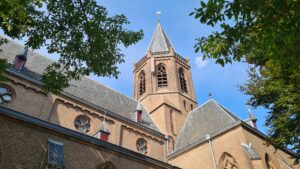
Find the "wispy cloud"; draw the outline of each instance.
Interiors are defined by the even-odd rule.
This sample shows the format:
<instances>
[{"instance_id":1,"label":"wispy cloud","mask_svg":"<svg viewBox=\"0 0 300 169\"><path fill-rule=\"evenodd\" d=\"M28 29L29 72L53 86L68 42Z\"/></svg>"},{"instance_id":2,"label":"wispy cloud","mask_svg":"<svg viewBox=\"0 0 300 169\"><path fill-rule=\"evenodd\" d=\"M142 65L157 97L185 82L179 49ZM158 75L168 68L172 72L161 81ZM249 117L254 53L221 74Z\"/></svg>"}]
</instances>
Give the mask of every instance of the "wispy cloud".
<instances>
[{"instance_id":1,"label":"wispy cloud","mask_svg":"<svg viewBox=\"0 0 300 169\"><path fill-rule=\"evenodd\" d=\"M208 64L208 60L206 59L207 60L203 60L203 58L199 56L200 57L196 57L195 59L195 63L197 68L200 69L204 67Z\"/></svg>"}]
</instances>

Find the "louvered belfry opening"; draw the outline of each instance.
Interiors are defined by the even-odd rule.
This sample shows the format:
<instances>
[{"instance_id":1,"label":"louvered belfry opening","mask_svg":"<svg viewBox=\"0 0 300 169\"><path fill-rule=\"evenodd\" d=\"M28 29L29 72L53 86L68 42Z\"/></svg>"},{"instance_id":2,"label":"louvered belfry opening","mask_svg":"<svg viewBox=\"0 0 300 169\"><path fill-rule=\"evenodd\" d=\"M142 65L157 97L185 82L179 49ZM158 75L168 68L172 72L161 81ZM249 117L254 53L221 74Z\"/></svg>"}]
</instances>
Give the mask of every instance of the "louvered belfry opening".
<instances>
[{"instance_id":1,"label":"louvered belfry opening","mask_svg":"<svg viewBox=\"0 0 300 169\"><path fill-rule=\"evenodd\" d=\"M145 81L145 75L144 71L142 71L139 76L139 94L140 96L145 93L146 86Z\"/></svg>"},{"instance_id":2,"label":"louvered belfry opening","mask_svg":"<svg viewBox=\"0 0 300 169\"><path fill-rule=\"evenodd\" d=\"M188 92L187 87L187 83L185 79L184 72L185 71L181 68L180 67L179 72L180 83L181 89L182 91L187 93Z\"/></svg>"},{"instance_id":3,"label":"louvered belfry opening","mask_svg":"<svg viewBox=\"0 0 300 169\"><path fill-rule=\"evenodd\" d=\"M161 65L158 65L157 72L157 79L158 87L164 87L168 86L167 77L166 69L164 65L163 64L159 64Z\"/></svg>"}]
</instances>

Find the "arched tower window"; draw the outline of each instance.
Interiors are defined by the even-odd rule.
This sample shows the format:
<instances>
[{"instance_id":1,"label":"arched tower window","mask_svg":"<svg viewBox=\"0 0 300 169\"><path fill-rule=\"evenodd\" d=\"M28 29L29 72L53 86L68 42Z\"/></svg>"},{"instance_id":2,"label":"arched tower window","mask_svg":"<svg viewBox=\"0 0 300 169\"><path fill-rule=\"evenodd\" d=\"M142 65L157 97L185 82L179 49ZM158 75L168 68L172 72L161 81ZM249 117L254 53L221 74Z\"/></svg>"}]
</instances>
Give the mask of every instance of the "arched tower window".
<instances>
[{"instance_id":1,"label":"arched tower window","mask_svg":"<svg viewBox=\"0 0 300 169\"><path fill-rule=\"evenodd\" d=\"M164 87L168 86L167 77L166 68L163 64L159 64L157 68L157 79L158 87Z\"/></svg>"},{"instance_id":2,"label":"arched tower window","mask_svg":"<svg viewBox=\"0 0 300 169\"><path fill-rule=\"evenodd\" d=\"M235 158L233 156L226 152L224 152L221 157L219 163L219 168L217 169L239 169L238 165Z\"/></svg>"},{"instance_id":3,"label":"arched tower window","mask_svg":"<svg viewBox=\"0 0 300 169\"><path fill-rule=\"evenodd\" d=\"M184 72L183 68L179 68L179 73L180 83L181 91L186 92L188 92L187 87L187 83L185 79Z\"/></svg>"},{"instance_id":4,"label":"arched tower window","mask_svg":"<svg viewBox=\"0 0 300 169\"><path fill-rule=\"evenodd\" d=\"M277 169L275 166L274 162L273 161L268 154L265 154L265 161L267 168L268 169Z\"/></svg>"},{"instance_id":5,"label":"arched tower window","mask_svg":"<svg viewBox=\"0 0 300 169\"><path fill-rule=\"evenodd\" d=\"M146 86L145 81L145 73L146 72L142 71L139 76L139 94L140 96L145 93Z\"/></svg>"}]
</instances>

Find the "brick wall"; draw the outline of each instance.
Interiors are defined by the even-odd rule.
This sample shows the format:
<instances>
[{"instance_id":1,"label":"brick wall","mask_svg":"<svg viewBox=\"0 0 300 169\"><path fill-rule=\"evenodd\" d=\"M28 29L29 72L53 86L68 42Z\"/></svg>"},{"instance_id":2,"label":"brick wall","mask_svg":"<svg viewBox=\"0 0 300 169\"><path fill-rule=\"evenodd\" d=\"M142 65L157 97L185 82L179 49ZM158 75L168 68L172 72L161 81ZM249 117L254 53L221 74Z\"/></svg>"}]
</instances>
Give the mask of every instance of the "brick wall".
<instances>
[{"instance_id":1,"label":"brick wall","mask_svg":"<svg viewBox=\"0 0 300 169\"><path fill-rule=\"evenodd\" d=\"M66 133L38 125L33 124L31 122L20 120L23 117L16 117L19 119L5 115L0 109L0 169L39 169L41 168L45 169L47 165L47 142L49 138L59 141L64 143L64 153L65 169L96 169L103 163L109 161L113 163L117 168L124 169L156 169L171 168L170 165L136 153L108 143L104 143L101 146L101 141L94 141L98 144L93 143L93 141L89 141L89 139L93 140L93 138L83 134L80 134L71 130L54 125L50 123L44 122L45 123L56 128L66 130ZM78 134L81 137L85 138L86 140L72 136L72 133ZM33 118L22 114L28 119ZM36 120L39 122L33 122L39 124L40 120ZM117 147L118 151L115 150ZM109 148L111 146L114 148Z\"/></svg>"}]
</instances>

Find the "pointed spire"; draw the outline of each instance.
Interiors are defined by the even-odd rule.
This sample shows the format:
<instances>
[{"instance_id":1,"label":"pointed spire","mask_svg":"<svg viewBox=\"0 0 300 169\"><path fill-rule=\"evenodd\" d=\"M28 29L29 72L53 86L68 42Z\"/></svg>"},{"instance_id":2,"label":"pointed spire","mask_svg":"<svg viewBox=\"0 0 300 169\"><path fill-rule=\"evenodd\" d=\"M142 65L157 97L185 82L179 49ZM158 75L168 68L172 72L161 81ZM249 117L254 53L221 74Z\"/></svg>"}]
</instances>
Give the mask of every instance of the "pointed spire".
<instances>
[{"instance_id":1,"label":"pointed spire","mask_svg":"<svg viewBox=\"0 0 300 169\"><path fill-rule=\"evenodd\" d=\"M152 37L152 39L148 48L151 52L151 53L164 52L170 52L171 48L173 48L171 43L163 29L160 23L159 16L161 13L162 12L157 12L158 16L157 25L154 33Z\"/></svg>"},{"instance_id":2,"label":"pointed spire","mask_svg":"<svg viewBox=\"0 0 300 169\"><path fill-rule=\"evenodd\" d=\"M101 126L100 131L106 132L109 133L108 125L106 121L106 116L107 112L105 109L105 113L103 118L103 122Z\"/></svg>"},{"instance_id":3,"label":"pointed spire","mask_svg":"<svg viewBox=\"0 0 300 169\"><path fill-rule=\"evenodd\" d=\"M137 107L136 106L136 111L142 111L142 109L141 102L139 100Z\"/></svg>"},{"instance_id":4,"label":"pointed spire","mask_svg":"<svg viewBox=\"0 0 300 169\"><path fill-rule=\"evenodd\" d=\"M253 121L254 122L258 121L257 120L257 119L252 112L248 106L247 107L248 115L249 119Z\"/></svg>"},{"instance_id":5,"label":"pointed spire","mask_svg":"<svg viewBox=\"0 0 300 169\"><path fill-rule=\"evenodd\" d=\"M102 131L108 133L109 133L108 125L106 121L107 120L103 120L103 122L101 126L100 131Z\"/></svg>"}]
</instances>

